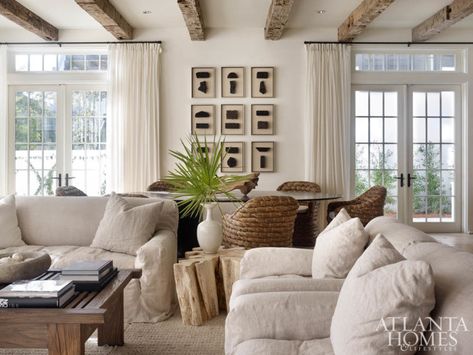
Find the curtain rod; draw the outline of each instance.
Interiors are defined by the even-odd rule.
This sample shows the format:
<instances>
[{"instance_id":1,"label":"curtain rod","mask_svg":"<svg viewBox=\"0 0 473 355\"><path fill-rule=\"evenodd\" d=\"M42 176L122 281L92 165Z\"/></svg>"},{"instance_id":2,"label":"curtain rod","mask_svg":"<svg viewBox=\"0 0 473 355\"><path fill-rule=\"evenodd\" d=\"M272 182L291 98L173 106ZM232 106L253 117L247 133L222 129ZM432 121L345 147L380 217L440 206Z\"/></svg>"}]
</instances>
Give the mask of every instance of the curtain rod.
<instances>
[{"instance_id":1,"label":"curtain rod","mask_svg":"<svg viewBox=\"0 0 473 355\"><path fill-rule=\"evenodd\" d=\"M155 43L159 44L163 42L159 41L88 41L82 42L77 42L0 42L1 45L56 45L60 46L65 45L79 45L86 44L84 45L107 44L119 44L117 43L126 44L132 44Z\"/></svg>"},{"instance_id":2,"label":"curtain rod","mask_svg":"<svg viewBox=\"0 0 473 355\"><path fill-rule=\"evenodd\" d=\"M367 45L371 44L378 45L390 44L399 45L405 45L409 46L414 45L473 45L473 42L378 42L380 41L364 42L334 41L304 41L304 44L338 44Z\"/></svg>"}]
</instances>

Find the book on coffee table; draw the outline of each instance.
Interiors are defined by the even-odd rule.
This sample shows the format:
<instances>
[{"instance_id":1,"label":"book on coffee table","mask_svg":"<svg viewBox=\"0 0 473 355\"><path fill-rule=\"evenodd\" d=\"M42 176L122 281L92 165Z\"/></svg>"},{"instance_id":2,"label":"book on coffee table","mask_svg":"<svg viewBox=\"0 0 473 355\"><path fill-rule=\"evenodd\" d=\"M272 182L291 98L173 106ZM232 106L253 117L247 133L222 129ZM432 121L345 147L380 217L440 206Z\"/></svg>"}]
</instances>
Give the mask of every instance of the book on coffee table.
<instances>
[{"instance_id":1,"label":"book on coffee table","mask_svg":"<svg viewBox=\"0 0 473 355\"><path fill-rule=\"evenodd\" d=\"M21 281L13 283L0 290L0 308L21 308L60 307L64 305L74 296L75 290L74 285L71 281L65 280L33 280L29 281Z\"/></svg>"},{"instance_id":2,"label":"book on coffee table","mask_svg":"<svg viewBox=\"0 0 473 355\"><path fill-rule=\"evenodd\" d=\"M113 261L109 260L91 260L89 261L79 261L72 264L62 270L60 277L61 280L71 280L78 291L100 291L109 281L115 277L117 273L117 269L113 267Z\"/></svg>"}]
</instances>

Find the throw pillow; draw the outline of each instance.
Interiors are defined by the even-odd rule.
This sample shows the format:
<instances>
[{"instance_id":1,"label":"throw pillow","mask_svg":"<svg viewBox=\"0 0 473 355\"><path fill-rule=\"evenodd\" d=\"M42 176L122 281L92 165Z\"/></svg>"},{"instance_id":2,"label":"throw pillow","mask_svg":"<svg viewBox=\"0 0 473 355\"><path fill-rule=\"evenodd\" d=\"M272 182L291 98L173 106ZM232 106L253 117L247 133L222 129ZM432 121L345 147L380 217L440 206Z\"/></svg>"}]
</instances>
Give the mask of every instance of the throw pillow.
<instances>
[{"instance_id":1,"label":"throw pillow","mask_svg":"<svg viewBox=\"0 0 473 355\"><path fill-rule=\"evenodd\" d=\"M352 268L341 289L334 314L332 319L330 337L335 354L362 354L366 355L389 354L414 354L416 350L416 343L422 328L419 324L420 319L423 323L435 305L434 282L432 271L429 265L423 261L405 260L383 235L378 235Z\"/></svg>"},{"instance_id":2,"label":"throw pillow","mask_svg":"<svg viewBox=\"0 0 473 355\"><path fill-rule=\"evenodd\" d=\"M363 226L359 218L353 218L344 223L337 226L322 233L317 237L313 255L312 270L312 277L317 279L326 278L345 278L357 260L362 254L369 239L369 235L365 231Z\"/></svg>"},{"instance_id":3,"label":"throw pillow","mask_svg":"<svg viewBox=\"0 0 473 355\"><path fill-rule=\"evenodd\" d=\"M18 222L16 211L16 203L14 195L9 195L0 200L0 248L14 247L19 246L26 245L22 240L21 233Z\"/></svg>"},{"instance_id":4,"label":"throw pillow","mask_svg":"<svg viewBox=\"0 0 473 355\"><path fill-rule=\"evenodd\" d=\"M348 213L345 208L342 208L336 216L332 220L327 226L320 234L324 232L328 231L346 222L351 219L351 217Z\"/></svg>"},{"instance_id":5,"label":"throw pillow","mask_svg":"<svg viewBox=\"0 0 473 355\"><path fill-rule=\"evenodd\" d=\"M111 251L124 253L132 255L136 255L137 250L149 240L155 231L156 221L163 208L164 201L137 206L133 206L113 192L108 201L103 218L102 218L91 246Z\"/></svg>"}]
</instances>

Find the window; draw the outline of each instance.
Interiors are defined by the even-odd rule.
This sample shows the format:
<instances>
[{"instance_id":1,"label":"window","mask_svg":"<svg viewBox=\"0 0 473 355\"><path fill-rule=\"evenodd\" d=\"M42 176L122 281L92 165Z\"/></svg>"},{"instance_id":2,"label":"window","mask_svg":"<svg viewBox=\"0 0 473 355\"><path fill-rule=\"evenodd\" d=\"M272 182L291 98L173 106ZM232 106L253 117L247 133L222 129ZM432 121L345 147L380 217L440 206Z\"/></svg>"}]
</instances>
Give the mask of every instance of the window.
<instances>
[{"instance_id":1,"label":"window","mask_svg":"<svg viewBox=\"0 0 473 355\"><path fill-rule=\"evenodd\" d=\"M47 54L17 54L14 56L15 60L15 71L20 72L87 72L96 71L94 72L106 71L108 66L108 55L104 54L64 54L51 53Z\"/></svg>"},{"instance_id":2,"label":"window","mask_svg":"<svg viewBox=\"0 0 473 355\"><path fill-rule=\"evenodd\" d=\"M354 67L355 71L368 72L448 72L460 70L459 59L461 56L454 53L373 53L366 52L355 54Z\"/></svg>"}]
</instances>

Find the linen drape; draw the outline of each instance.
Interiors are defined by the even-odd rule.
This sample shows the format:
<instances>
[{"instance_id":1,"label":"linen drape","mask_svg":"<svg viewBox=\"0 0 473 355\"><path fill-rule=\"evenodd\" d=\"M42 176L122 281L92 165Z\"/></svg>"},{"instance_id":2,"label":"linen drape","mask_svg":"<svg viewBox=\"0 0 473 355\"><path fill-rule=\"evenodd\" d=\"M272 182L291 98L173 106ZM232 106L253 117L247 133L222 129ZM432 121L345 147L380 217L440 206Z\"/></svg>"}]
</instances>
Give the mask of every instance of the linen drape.
<instances>
[{"instance_id":1,"label":"linen drape","mask_svg":"<svg viewBox=\"0 0 473 355\"><path fill-rule=\"evenodd\" d=\"M8 135L8 104L7 106L8 98L7 75L7 45L0 45L0 196L7 194L8 186Z\"/></svg>"},{"instance_id":2,"label":"linen drape","mask_svg":"<svg viewBox=\"0 0 473 355\"><path fill-rule=\"evenodd\" d=\"M159 107L160 55L161 49L160 44L150 43L141 43L139 44L113 44L109 46L109 107L110 117L108 123L108 134L110 165L108 176L108 189L120 192L135 192L144 191L148 185L157 180L159 176Z\"/></svg>"},{"instance_id":3,"label":"linen drape","mask_svg":"<svg viewBox=\"0 0 473 355\"><path fill-rule=\"evenodd\" d=\"M306 141L305 168L306 180L313 181L320 185L323 192L341 194L348 198L349 184L349 166L347 157L349 149L349 141L348 130L350 118L351 76L351 53L350 46L341 44L307 44L306 99L305 122ZM319 210L319 227L325 226L326 214L326 203L322 203Z\"/></svg>"}]
</instances>

